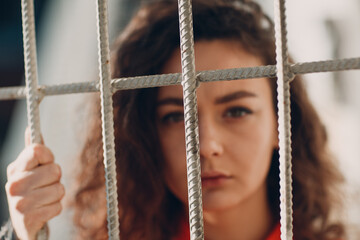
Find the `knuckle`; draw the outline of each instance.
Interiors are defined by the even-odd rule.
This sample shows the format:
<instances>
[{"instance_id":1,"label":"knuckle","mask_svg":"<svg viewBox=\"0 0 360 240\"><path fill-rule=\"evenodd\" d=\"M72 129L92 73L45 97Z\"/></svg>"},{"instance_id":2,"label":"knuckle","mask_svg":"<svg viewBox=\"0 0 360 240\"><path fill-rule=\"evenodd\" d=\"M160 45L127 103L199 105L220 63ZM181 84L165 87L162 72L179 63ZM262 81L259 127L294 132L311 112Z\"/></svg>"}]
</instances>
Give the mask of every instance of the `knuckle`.
<instances>
[{"instance_id":1,"label":"knuckle","mask_svg":"<svg viewBox=\"0 0 360 240\"><path fill-rule=\"evenodd\" d=\"M10 195L10 188L11 184L8 182L6 182L5 186L5 190L8 195Z\"/></svg>"},{"instance_id":2,"label":"knuckle","mask_svg":"<svg viewBox=\"0 0 360 240\"><path fill-rule=\"evenodd\" d=\"M47 221L54 217L59 215L62 211L62 206L59 201L58 203L56 203L52 205L45 209L43 209L45 210L41 213L43 217L44 215L46 219L45 220Z\"/></svg>"},{"instance_id":3,"label":"knuckle","mask_svg":"<svg viewBox=\"0 0 360 240\"><path fill-rule=\"evenodd\" d=\"M23 218L23 222L25 229L26 229L30 232L37 231L36 227L37 228L38 228L37 225L41 225L41 221L40 216L39 216L33 212L30 213L26 214L25 214Z\"/></svg>"},{"instance_id":4,"label":"knuckle","mask_svg":"<svg viewBox=\"0 0 360 240\"><path fill-rule=\"evenodd\" d=\"M59 184L58 189L58 194L61 199L65 194L65 189L63 185L61 184Z\"/></svg>"},{"instance_id":5,"label":"knuckle","mask_svg":"<svg viewBox=\"0 0 360 240\"><path fill-rule=\"evenodd\" d=\"M51 152L48 148L49 156L49 160L50 158L51 162L53 162L55 158L52 152L52 150Z\"/></svg>"},{"instance_id":6,"label":"knuckle","mask_svg":"<svg viewBox=\"0 0 360 240\"><path fill-rule=\"evenodd\" d=\"M59 183L55 185L53 189L54 189L54 193L55 199L59 201L64 195L65 191L63 185Z\"/></svg>"},{"instance_id":7,"label":"knuckle","mask_svg":"<svg viewBox=\"0 0 360 240\"><path fill-rule=\"evenodd\" d=\"M43 224L47 221L46 217L47 211L45 211L42 209L37 209L33 211L32 212L25 215L24 220L25 227L29 230L34 230L35 227L36 232L40 229Z\"/></svg>"},{"instance_id":8,"label":"knuckle","mask_svg":"<svg viewBox=\"0 0 360 240\"><path fill-rule=\"evenodd\" d=\"M9 164L7 168L7 177L10 178L13 174L15 170L14 163L15 162L13 162Z\"/></svg>"},{"instance_id":9,"label":"knuckle","mask_svg":"<svg viewBox=\"0 0 360 240\"><path fill-rule=\"evenodd\" d=\"M27 229L31 229L31 226L34 219L32 215L33 214L28 214L24 215L23 219L25 228Z\"/></svg>"},{"instance_id":10,"label":"knuckle","mask_svg":"<svg viewBox=\"0 0 360 240\"><path fill-rule=\"evenodd\" d=\"M6 187L6 189L9 195L11 196L15 196L19 194L20 192L21 186L21 182L17 181L12 181L14 182L7 182Z\"/></svg>"},{"instance_id":11,"label":"knuckle","mask_svg":"<svg viewBox=\"0 0 360 240\"><path fill-rule=\"evenodd\" d=\"M27 208L27 202L25 198L20 198L15 204L15 208L18 212L23 213L25 213Z\"/></svg>"},{"instance_id":12,"label":"knuckle","mask_svg":"<svg viewBox=\"0 0 360 240\"><path fill-rule=\"evenodd\" d=\"M56 178L58 181L61 177L61 169L59 165L57 164L52 164L51 167L51 171L54 176L56 176Z\"/></svg>"},{"instance_id":13,"label":"knuckle","mask_svg":"<svg viewBox=\"0 0 360 240\"><path fill-rule=\"evenodd\" d=\"M56 216L60 214L62 210L62 206L61 203L57 203L54 208L54 216Z\"/></svg>"},{"instance_id":14,"label":"knuckle","mask_svg":"<svg viewBox=\"0 0 360 240\"><path fill-rule=\"evenodd\" d=\"M42 146L39 144L34 144L33 146L32 144L31 151L31 157L34 159L38 158L40 155L42 151Z\"/></svg>"}]
</instances>

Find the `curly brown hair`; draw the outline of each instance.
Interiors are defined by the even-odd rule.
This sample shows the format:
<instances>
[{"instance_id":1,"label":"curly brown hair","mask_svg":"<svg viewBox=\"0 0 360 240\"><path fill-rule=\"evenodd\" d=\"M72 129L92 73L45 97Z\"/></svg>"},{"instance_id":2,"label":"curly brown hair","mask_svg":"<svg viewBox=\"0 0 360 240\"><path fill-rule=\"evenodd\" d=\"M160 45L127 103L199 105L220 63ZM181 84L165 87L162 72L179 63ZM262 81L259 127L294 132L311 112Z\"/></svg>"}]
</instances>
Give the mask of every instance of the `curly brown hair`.
<instances>
[{"instance_id":1,"label":"curly brown hair","mask_svg":"<svg viewBox=\"0 0 360 240\"><path fill-rule=\"evenodd\" d=\"M168 240L175 236L179 230L177 226L184 211L183 204L169 191L164 181L164 160L160 149L155 120L157 88L117 91L113 96L114 104L114 118L120 226L121 238L126 240L139 239ZM300 78L296 77L291 84L291 101L292 129L294 238L300 240L321 240L344 238L344 226L340 223L335 223L330 220L331 211L338 201L336 185L342 181L342 176L334 166L326 147L327 137L325 129L309 100ZM175 0L155 1L143 6L137 13L116 43L112 58L113 78L160 74L165 63L179 46L178 6ZM216 39L235 40L250 53L260 57L266 65L275 65L275 53L273 24L256 3L243 0L193 0L194 37L195 41ZM106 220L105 182L103 166L100 113L98 100L94 100L94 109L87 135L87 139L80 158L81 170L77 179L77 189L73 203L75 224L78 228L77 235L78 239L107 239ZM269 200L275 219L279 221L279 172L278 153L275 149L267 180ZM276 81L271 79L274 106L276 110Z\"/></svg>"}]
</instances>

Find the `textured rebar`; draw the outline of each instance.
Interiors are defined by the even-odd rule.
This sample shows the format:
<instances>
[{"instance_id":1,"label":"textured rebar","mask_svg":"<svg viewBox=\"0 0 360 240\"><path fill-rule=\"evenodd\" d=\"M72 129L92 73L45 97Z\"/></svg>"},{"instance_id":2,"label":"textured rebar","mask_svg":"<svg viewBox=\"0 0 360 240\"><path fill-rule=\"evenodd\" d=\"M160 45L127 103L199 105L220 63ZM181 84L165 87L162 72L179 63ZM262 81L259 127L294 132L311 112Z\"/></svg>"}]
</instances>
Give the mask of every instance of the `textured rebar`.
<instances>
[{"instance_id":1,"label":"textured rebar","mask_svg":"<svg viewBox=\"0 0 360 240\"><path fill-rule=\"evenodd\" d=\"M184 104L185 137L186 146L188 193L189 213L190 235L190 240L204 240L202 204L201 176L199 148L198 120L197 113L197 101L196 90L197 86L195 66L193 28L191 0L178 0L179 16L180 40L182 73L182 80Z\"/></svg>"},{"instance_id":2,"label":"textured rebar","mask_svg":"<svg viewBox=\"0 0 360 240\"><path fill-rule=\"evenodd\" d=\"M27 107L28 125L30 129L32 143L41 143L40 122L39 107L40 97L37 91L38 80L37 71L36 41L35 32L34 7L33 0L21 0L22 14L23 43L24 53L25 76L26 84L26 95ZM47 223L40 230L37 234L36 238L39 240L44 240L48 239Z\"/></svg>"},{"instance_id":3,"label":"textured rebar","mask_svg":"<svg viewBox=\"0 0 360 240\"><path fill-rule=\"evenodd\" d=\"M4 88L0 88L0 100L8 100L17 99L26 98L26 88L24 87L2 87Z\"/></svg>"},{"instance_id":4,"label":"textured rebar","mask_svg":"<svg viewBox=\"0 0 360 240\"><path fill-rule=\"evenodd\" d=\"M44 95L60 95L76 93L99 92L99 82L82 82L80 83L75 83L61 84L49 86L39 86L39 91Z\"/></svg>"},{"instance_id":5,"label":"textured rebar","mask_svg":"<svg viewBox=\"0 0 360 240\"><path fill-rule=\"evenodd\" d=\"M47 96L60 95L80 93L99 92L99 82L82 82L78 83L61 84L53 85L40 85L37 87L38 93L41 97ZM5 100L25 98L26 96L26 87L4 87L0 89L0 100Z\"/></svg>"},{"instance_id":6,"label":"textured rebar","mask_svg":"<svg viewBox=\"0 0 360 240\"><path fill-rule=\"evenodd\" d=\"M97 24L98 44L100 80L102 127L104 162L106 185L107 207L108 235L109 239L115 240L120 239L119 225L118 206L116 176L115 152L114 133L113 108L110 68L109 62L110 58L108 27L107 0L96 0L97 12Z\"/></svg>"},{"instance_id":7,"label":"textured rebar","mask_svg":"<svg viewBox=\"0 0 360 240\"><path fill-rule=\"evenodd\" d=\"M170 74L154 75L146 76L134 77L126 78L114 79L112 83L113 88L119 90L143 88L155 87L166 86L172 85L181 84L181 74L179 73L173 73L175 74Z\"/></svg>"},{"instance_id":8,"label":"textured rebar","mask_svg":"<svg viewBox=\"0 0 360 240\"><path fill-rule=\"evenodd\" d=\"M322 61L312 62L298 63L291 66L291 71L295 74L304 74L308 73L325 72L336 71L351 70L360 69L360 58L349 58L345 59L341 59L333 60Z\"/></svg>"},{"instance_id":9,"label":"textured rebar","mask_svg":"<svg viewBox=\"0 0 360 240\"><path fill-rule=\"evenodd\" d=\"M269 77L275 77L276 75L276 67L274 66L261 66L257 67L239 68L233 69L215 70L211 71L207 71L199 72L198 77L200 82L223 81L229 80L246 79L256 78Z\"/></svg>"},{"instance_id":10,"label":"textured rebar","mask_svg":"<svg viewBox=\"0 0 360 240\"><path fill-rule=\"evenodd\" d=\"M287 42L286 17L285 12L285 0L274 0L275 33L276 43L277 79L278 121L279 144L280 178L280 212L281 234L281 240L293 240L292 224L293 220L292 215L293 212L292 207L292 174L291 151L291 125L290 92L290 81L294 76L291 71L288 61Z\"/></svg>"},{"instance_id":11,"label":"textured rebar","mask_svg":"<svg viewBox=\"0 0 360 240\"><path fill-rule=\"evenodd\" d=\"M22 0L22 10L23 32L24 61L25 69L26 91L27 106L28 118L28 123L30 128L31 134L31 143L41 143L40 128L39 111L38 107L39 101L37 94L37 67L36 44L35 36L34 13L34 8L32 0Z\"/></svg>"},{"instance_id":12,"label":"textured rebar","mask_svg":"<svg viewBox=\"0 0 360 240\"><path fill-rule=\"evenodd\" d=\"M223 81L255 78L270 77L268 78L276 77L276 66L270 65L268 66L264 66L245 68L239 68L198 72L197 76L199 82ZM111 82L113 89L120 90L144 88L157 87L181 84L181 73L175 73L173 74L168 74L144 76L124 78L114 79ZM291 72L294 74L302 74L324 72L360 69L360 58L349 58L347 59L343 59L322 61L297 63L290 66ZM78 83L61 84L46 86L48 85L42 85L38 86L38 89L41 94L45 96L71 94L77 93L98 92L99 90L99 82L80 82ZM0 100L6 100L24 98L26 97L26 89L23 87L4 87L0 89Z\"/></svg>"}]
</instances>

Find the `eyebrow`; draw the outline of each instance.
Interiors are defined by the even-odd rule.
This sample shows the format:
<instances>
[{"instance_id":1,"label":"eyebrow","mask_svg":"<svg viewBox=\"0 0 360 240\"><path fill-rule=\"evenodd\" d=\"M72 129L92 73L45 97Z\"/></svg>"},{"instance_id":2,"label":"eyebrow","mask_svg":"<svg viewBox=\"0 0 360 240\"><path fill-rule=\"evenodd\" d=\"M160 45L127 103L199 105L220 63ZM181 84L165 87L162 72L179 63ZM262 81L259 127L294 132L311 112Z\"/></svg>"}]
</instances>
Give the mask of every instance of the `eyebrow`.
<instances>
[{"instance_id":1,"label":"eyebrow","mask_svg":"<svg viewBox=\"0 0 360 240\"><path fill-rule=\"evenodd\" d=\"M247 97L256 97L258 96L254 93L246 91L237 91L220 97L215 100L215 104L221 104L226 103L239 99Z\"/></svg>"},{"instance_id":2,"label":"eyebrow","mask_svg":"<svg viewBox=\"0 0 360 240\"><path fill-rule=\"evenodd\" d=\"M216 98L215 100L215 104L221 104L226 103L239 99L247 97L257 97L257 95L251 92L245 91L237 91L232 93ZM167 105L169 104L170 105L183 106L183 99L181 98L171 97L167 97L169 98L165 98L157 102L157 106Z\"/></svg>"},{"instance_id":3,"label":"eyebrow","mask_svg":"<svg viewBox=\"0 0 360 240\"><path fill-rule=\"evenodd\" d=\"M182 98L168 97L170 98L165 98L157 102L157 106L168 105L168 104L171 105L183 106L183 100Z\"/></svg>"}]
</instances>

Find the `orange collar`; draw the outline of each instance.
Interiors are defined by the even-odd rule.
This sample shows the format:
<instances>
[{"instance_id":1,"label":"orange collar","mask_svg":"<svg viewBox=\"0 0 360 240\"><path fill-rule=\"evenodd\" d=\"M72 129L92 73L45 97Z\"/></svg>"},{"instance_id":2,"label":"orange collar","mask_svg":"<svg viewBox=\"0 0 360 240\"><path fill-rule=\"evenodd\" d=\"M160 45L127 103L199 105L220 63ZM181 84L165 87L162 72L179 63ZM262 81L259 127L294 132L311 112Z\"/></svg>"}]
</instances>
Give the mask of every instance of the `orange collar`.
<instances>
[{"instance_id":1,"label":"orange collar","mask_svg":"<svg viewBox=\"0 0 360 240\"><path fill-rule=\"evenodd\" d=\"M181 230L178 236L173 239L174 240L190 240L190 235L189 224L183 220ZM266 239L267 240L280 240L280 234L281 236L280 227L280 223L278 223L274 228L272 232L270 234Z\"/></svg>"},{"instance_id":2,"label":"orange collar","mask_svg":"<svg viewBox=\"0 0 360 240\"><path fill-rule=\"evenodd\" d=\"M280 234L281 236L280 227L280 223L278 223L274 228L270 234L266 239L267 240L280 240Z\"/></svg>"}]
</instances>

